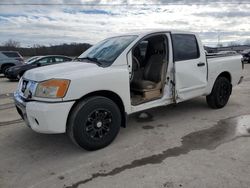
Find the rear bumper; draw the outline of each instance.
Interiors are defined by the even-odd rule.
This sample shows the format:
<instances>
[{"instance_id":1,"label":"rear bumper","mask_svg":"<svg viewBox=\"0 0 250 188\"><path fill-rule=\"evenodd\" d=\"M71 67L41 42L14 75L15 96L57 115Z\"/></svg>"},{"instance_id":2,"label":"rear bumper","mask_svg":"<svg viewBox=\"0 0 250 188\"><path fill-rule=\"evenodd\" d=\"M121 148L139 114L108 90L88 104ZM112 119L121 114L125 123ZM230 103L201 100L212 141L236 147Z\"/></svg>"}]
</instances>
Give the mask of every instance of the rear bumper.
<instances>
[{"instance_id":1,"label":"rear bumper","mask_svg":"<svg viewBox=\"0 0 250 188\"><path fill-rule=\"evenodd\" d=\"M68 102L52 103L48 103L36 101L32 101L26 102L17 94L15 92L14 97L14 98L17 110L20 115L28 126L35 131L41 133L53 134L54 133L65 133L66 131L66 127L68 115L72 106L73 106L74 102L75 101Z\"/></svg>"}]
</instances>

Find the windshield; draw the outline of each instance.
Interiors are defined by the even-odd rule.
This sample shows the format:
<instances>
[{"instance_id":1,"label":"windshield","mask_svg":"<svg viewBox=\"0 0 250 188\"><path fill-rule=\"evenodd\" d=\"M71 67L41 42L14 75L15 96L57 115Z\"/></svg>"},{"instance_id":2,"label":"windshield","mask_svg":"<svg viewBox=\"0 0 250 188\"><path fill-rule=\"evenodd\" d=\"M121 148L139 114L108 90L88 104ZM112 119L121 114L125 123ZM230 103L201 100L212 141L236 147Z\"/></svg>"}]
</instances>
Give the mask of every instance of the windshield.
<instances>
[{"instance_id":1,"label":"windshield","mask_svg":"<svg viewBox=\"0 0 250 188\"><path fill-rule=\"evenodd\" d=\"M115 60L127 47L133 41L138 37L134 35L129 35L131 36L121 36L117 37L109 38L99 43L94 46L86 53L84 53L77 58L79 60L83 59L87 59L96 63L98 63L105 66L111 65Z\"/></svg>"},{"instance_id":2,"label":"windshield","mask_svg":"<svg viewBox=\"0 0 250 188\"><path fill-rule=\"evenodd\" d=\"M42 56L36 56L28 58L25 62L26 64L30 64L34 62L36 60Z\"/></svg>"}]
</instances>

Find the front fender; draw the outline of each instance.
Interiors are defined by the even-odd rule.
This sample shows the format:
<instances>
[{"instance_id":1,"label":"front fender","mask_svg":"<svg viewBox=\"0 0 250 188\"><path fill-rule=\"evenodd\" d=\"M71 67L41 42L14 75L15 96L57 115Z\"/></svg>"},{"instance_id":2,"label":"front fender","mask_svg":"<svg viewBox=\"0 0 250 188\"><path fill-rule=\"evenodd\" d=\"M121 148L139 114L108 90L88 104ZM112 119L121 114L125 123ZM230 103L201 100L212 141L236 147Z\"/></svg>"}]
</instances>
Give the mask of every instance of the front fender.
<instances>
[{"instance_id":1,"label":"front fender","mask_svg":"<svg viewBox=\"0 0 250 188\"><path fill-rule=\"evenodd\" d=\"M63 100L65 101L76 100L77 100L90 93L96 92L99 91L110 91L117 94L121 99L124 105L125 111L128 113L132 112L131 111L130 93L129 80L129 73L127 67L127 66L116 66L112 67L108 67L101 70L95 71L97 72L86 73L71 79L71 83L67 93Z\"/></svg>"}]
</instances>

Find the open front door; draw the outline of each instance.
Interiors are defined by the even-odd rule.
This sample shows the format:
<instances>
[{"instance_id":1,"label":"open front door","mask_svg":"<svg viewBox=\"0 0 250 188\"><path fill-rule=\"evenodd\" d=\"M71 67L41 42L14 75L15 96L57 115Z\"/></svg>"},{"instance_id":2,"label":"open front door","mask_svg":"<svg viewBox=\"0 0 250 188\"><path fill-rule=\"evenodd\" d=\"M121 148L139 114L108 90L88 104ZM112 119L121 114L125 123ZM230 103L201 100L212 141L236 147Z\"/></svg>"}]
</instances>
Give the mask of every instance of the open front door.
<instances>
[{"instance_id":1,"label":"open front door","mask_svg":"<svg viewBox=\"0 0 250 188\"><path fill-rule=\"evenodd\" d=\"M207 84L207 66L205 54L204 50L200 50L199 47L202 47L201 42L197 40L196 36L192 34L178 34L180 33L172 35L174 53L175 77L175 100L178 102L182 101L199 96L204 95Z\"/></svg>"}]
</instances>

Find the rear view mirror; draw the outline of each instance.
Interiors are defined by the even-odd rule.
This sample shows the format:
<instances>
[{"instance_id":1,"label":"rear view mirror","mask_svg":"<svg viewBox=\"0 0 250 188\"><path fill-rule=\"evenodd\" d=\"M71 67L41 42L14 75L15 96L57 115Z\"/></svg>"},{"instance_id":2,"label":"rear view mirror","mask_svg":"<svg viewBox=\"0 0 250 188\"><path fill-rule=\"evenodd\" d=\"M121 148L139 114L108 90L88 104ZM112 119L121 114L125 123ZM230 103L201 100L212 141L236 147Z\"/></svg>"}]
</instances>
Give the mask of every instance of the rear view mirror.
<instances>
[{"instance_id":1,"label":"rear view mirror","mask_svg":"<svg viewBox=\"0 0 250 188\"><path fill-rule=\"evenodd\" d=\"M41 63L37 63L37 67L40 67L41 65Z\"/></svg>"}]
</instances>

